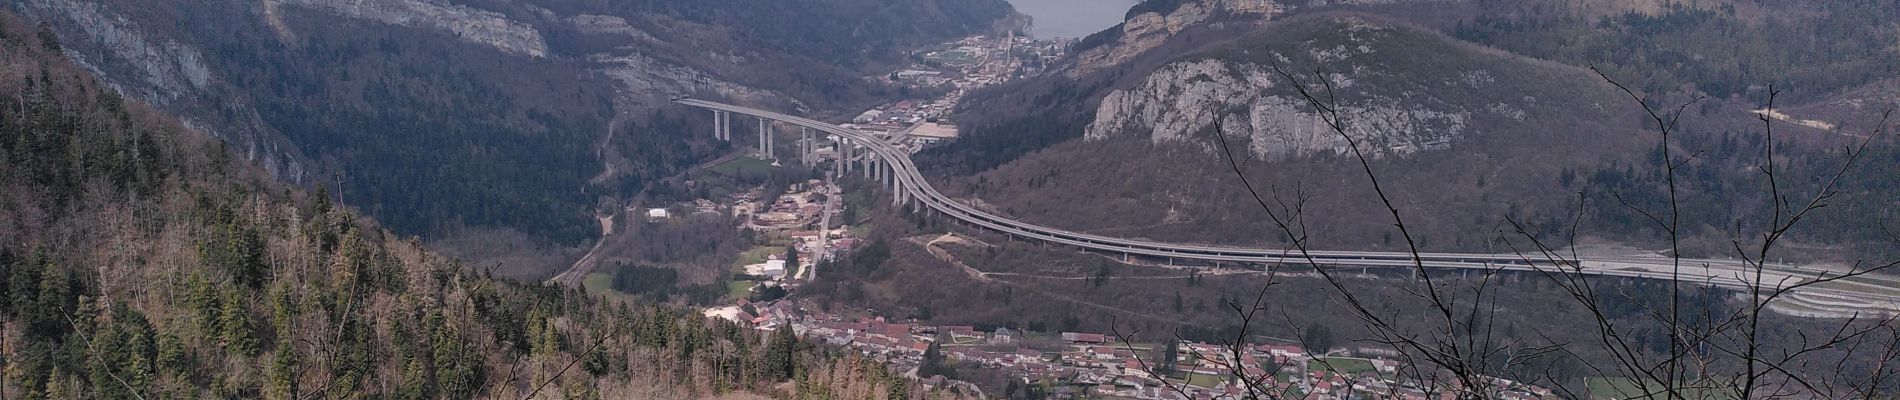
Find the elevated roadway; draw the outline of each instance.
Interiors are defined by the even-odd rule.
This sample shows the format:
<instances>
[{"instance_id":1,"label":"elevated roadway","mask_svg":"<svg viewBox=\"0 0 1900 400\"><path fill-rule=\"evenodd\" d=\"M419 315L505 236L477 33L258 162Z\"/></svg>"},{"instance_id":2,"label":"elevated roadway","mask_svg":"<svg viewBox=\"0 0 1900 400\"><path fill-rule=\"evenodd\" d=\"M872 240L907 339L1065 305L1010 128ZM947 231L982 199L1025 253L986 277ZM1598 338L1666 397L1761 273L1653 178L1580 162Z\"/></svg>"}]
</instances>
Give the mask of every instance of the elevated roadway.
<instances>
[{"instance_id":1,"label":"elevated roadway","mask_svg":"<svg viewBox=\"0 0 1900 400\"><path fill-rule=\"evenodd\" d=\"M731 140L732 113L760 119L760 143L770 143L770 120L831 134L841 155L834 167L843 173L855 169L893 190L893 203L929 210L963 222L1021 238L1070 246L1093 251L1167 259L1250 264L1309 264L1308 257L1321 266L1412 267L1419 265L1429 268L1563 272L1593 275L1665 279L1731 288L1746 288L1757 276L1749 264L1734 260L1697 259L1673 260L1663 257L1627 257L1578 260L1514 254L1422 253L1366 251L1309 251L1304 254L1290 249L1272 249L1159 242L1094 235L1020 221L971 207L941 193L928 183L903 148L871 134L820 121L760 109L689 98L677 98L675 103L714 111L715 138ZM1855 311L1887 313L1900 312L1900 279L1868 276L1857 285L1835 284L1797 288L1794 302L1802 298L1817 299L1804 306L1817 315L1845 315ZM1771 265L1759 274L1766 287L1784 287L1810 281L1826 271L1792 266ZM860 148L869 153L850 156Z\"/></svg>"}]
</instances>

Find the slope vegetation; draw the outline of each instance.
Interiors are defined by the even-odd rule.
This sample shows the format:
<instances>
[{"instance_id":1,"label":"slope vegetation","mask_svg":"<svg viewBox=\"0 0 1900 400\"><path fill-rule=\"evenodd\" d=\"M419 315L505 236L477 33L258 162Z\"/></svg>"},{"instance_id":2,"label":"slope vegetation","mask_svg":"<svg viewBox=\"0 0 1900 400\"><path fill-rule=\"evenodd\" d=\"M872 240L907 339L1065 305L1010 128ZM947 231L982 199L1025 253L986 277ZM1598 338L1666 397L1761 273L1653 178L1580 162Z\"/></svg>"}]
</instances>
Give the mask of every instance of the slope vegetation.
<instances>
[{"instance_id":1,"label":"slope vegetation","mask_svg":"<svg viewBox=\"0 0 1900 400\"><path fill-rule=\"evenodd\" d=\"M857 398L924 396L914 384L863 359L828 359L784 330L770 335L669 307L600 303L576 292L500 279L428 252L331 204L325 193L307 194L274 182L261 168L234 158L233 150L136 101L127 101L62 56L55 35L0 12L0 101L0 248L0 327L6 339L0 394L13 398L703 398L737 391L830 393Z\"/></svg>"},{"instance_id":2,"label":"slope vegetation","mask_svg":"<svg viewBox=\"0 0 1900 400\"><path fill-rule=\"evenodd\" d=\"M706 1L574 1L290 0L235 4L219 1L32 0L8 3L10 7L53 28L79 62L121 90L183 118L188 124L222 139L281 179L300 184L340 183L345 199L399 232L435 240L452 233L491 228L510 229L540 244L575 245L596 235L589 212L601 195L622 197L722 151L699 136L708 122L698 114L674 115L657 111L667 95L692 94L829 110L891 95L897 90L860 79L869 69L902 61L902 48L982 31L1011 12L1002 0L953 0L770 2Z\"/></svg>"},{"instance_id":3,"label":"slope vegetation","mask_svg":"<svg viewBox=\"0 0 1900 400\"><path fill-rule=\"evenodd\" d=\"M1575 199L1570 190L1559 190L1567 168L1636 159L1644 148L1634 126L1635 114L1588 71L1479 48L1404 24L1364 14L1315 14L1278 21L1233 40L1186 51L1098 91L1095 109L1076 112L1050 129L1078 136L970 178L976 195L1001 205L1006 213L1097 232L1196 241L1265 245L1279 237L1225 163L1228 156L1242 160L1255 184L1295 202L1305 195L1304 211L1320 242L1336 246L1377 248L1392 245L1376 202L1342 138L1328 130L1273 68L1277 65L1311 85L1316 68L1335 84L1335 95L1356 127L1352 132L1396 193L1407 193L1400 203L1437 248L1468 248L1486 240L1471 227L1494 225L1513 210L1547 210L1544 219L1560 218ZM1218 120L1228 149L1213 135ZM1007 134L978 127L972 135Z\"/></svg>"},{"instance_id":4,"label":"slope vegetation","mask_svg":"<svg viewBox=\"0 0 1900 400\"><path fill-rule=\"evenodd\" d=\"M1733 72L1701 63L1658 64L1646 55L1686 57L1720 29L1744 32L1743 39L1776 32L1776 18L1750 18L1687 7L1659 7L1643 12L1541 10L1522 14L1405 15L1419 5L1405 3L1347 11L1282 6L1263 13L1217 15L1176 27L1158 38L1130 40L1140 19L1176 20L1187 6L1160 18L1167 8L1131 11L1129 23L1105 32L1055 73L972 95L958 118L969 130L963 141L921 155L926 170L955 177L947 186L1034 221L1116 235L1265 246L1286 241L1225 162L1236 157L1271 205L1301 211L1317 246L1332 248L1389 249L1401 243L1348 147L1292 89L1295 80L1338 102L1350 131L1426 248L1440 250L1503 252L1495 240L1513 218L1538 235L1565 233L1575 220L1586 235L1643 246L1660 244L1666 233L1631 206L1660 211L1669 199L1655 125L1622 93L1582 66L1537 59L1459 40L1468 37L1557 54L1561 61L1584 64L1622 47L1639 49L1600 64L1609 75L1653 96L1652 106L1711 95L1685 109L1684 121L1668 145L1679 157L1678 186L1690 251L1706 255L1732 254L1728 233L1739 225L1757 227L1774 212L1758 168L1767 139L1755 113L1768 99L1766 87L1745 87ZM1861 73L1882 63L1882 50L1821 58L1813 69L1772 67L1762 80L1797 79L1797 90L1777 99L1777 154L1798 154L1778 165L1795 199L1811 195L1848 157L1839 149L1877 131L1878 110L1892 107L1878 76ZM1882 224L1853 221L1865 217L1892 219L1895 174L1875 163L1896 151L1891 137L1881 136L1840 185L1841 193L1795 238L1836 257L1891 251ZM1552 33L1577 24L1540 21L1553 13L1574 20L1602 20L1586 47L1571 51ZM1825 22L1859 6L1839 4L1777 18ZM1628 32L1651 31L1674 38L1654 48L1633 45ZM1798 80L1824 69L1848 73L1828 80ZM1806 50L1769 51L1768 65ZM1212 133L1218 120L1227 147ZM1827 30L1808 36L1831 37L1846 33ZM1089 58L1090 54L1125 54L1118 58Z\"/></svg>"}]
</instances>

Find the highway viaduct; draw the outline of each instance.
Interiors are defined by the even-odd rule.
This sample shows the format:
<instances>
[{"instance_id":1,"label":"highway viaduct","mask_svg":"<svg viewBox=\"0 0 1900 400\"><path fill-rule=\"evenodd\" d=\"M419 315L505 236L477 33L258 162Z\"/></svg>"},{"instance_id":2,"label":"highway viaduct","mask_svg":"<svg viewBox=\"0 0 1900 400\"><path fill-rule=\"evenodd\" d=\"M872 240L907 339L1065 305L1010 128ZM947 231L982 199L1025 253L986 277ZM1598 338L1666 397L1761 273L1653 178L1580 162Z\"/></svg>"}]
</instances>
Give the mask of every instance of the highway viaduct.
<instances>
[{"instance_id":1,"label":"highway viaduct","mask_svg":"<svg viewBox=\"0 0 1900 400\"><path fill-rule=\"evenodd\" d=\"M1252 264L1319 264L1323 266L1382 267L1526 271L1675 280L1742 290L1757 278L1752 265L1736 260L1700 259L1673 260L1666 257L1633 257L1580 259L1514 254L1430 253L1360 251L1306 251L1169 243L1110 237L1070 231L1024 222L976 209L940 193L926 181L905 150L888 141L865 132L815 120L765 110L691 98L675 98L674 103L713 111L714 138L731 141L734 113L758 120L758 155L774 159L775 121L800 127L800 164L816 167L815 144L819 139L831 140L839 158L831 167L838 176L854 172L876 181L892 192L893 205L934 212L959 221L1017 237L1107 253L1169 259ZM1855 312L1900 313L1900 278L1868 276L1857 284L1799 287L1787 297L1805 309L1820 309L1814 315L1839 316ZM1794 286L1836 272L1770 264L1758 275L1765 288ZM823 138L814 138L813 131L827 135Z\"/></svg>"}]
</instances>

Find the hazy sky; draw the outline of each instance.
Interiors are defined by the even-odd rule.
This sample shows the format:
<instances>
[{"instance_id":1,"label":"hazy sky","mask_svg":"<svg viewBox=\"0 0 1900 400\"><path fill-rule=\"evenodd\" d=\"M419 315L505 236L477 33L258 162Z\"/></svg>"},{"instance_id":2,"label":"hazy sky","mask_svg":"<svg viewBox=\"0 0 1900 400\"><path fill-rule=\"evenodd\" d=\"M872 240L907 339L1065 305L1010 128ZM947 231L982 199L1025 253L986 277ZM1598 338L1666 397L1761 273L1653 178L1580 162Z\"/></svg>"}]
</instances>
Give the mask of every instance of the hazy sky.
<instances>
[{"instance_id":1,"label":"hazy sky","mask_svg":"<svg viewBox=\"0 0 1900 400\"><path fill-rule=\"evenodd\" d=\"M1140 0L1009 0L1019 12L1033 17L1034 21L1030 34L1038 38L1080 38L1120 23L1127 10Z\"/></svg>"}]
</instances>

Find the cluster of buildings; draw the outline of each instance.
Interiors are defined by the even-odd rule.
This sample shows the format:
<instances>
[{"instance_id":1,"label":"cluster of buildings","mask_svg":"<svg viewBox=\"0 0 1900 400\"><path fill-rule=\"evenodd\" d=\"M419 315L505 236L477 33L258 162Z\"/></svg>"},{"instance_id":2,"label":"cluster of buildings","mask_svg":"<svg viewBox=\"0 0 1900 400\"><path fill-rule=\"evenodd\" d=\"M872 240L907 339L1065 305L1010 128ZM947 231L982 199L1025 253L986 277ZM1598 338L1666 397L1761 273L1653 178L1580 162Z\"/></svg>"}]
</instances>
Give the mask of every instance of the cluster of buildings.
<instances>
[{"instance_id":1,"label":"cluster of buildings","mask_svg":"<svg viewBox=\"0 0 1900 400\"><path fill-rule=\"evenodd\" d=\"M770 199L762 199L760 190L732 194L732 211L735 217L743 218L745 228L765 232L785 232L812 228L823 220L825 211L840 199L841 191L837 186L816 179L791 185L785 193ZM834 209L842 209L842 204L838 204Z\"/></svg>"},{"instance_id":2,"label":"cluster of buildings","mask_svg":"<svg viewBox=\"0 0 1900 400\"><path fill-rule=\"evenodd\" d=\"M932 343L938 343L942 356L963 364L1003 370L1027 384L1044 386L1051 398L1113 398L1178 400L1243 398L1250 392L1247 383L1233 378L1236 366L1254 384L1251 391L1276 394L1274 398L1406 400L1450 400L1448 388L1428 390L1399 378L1403 363L1383 356L1356 358L1309 355L1301 346L1284 344L1247 345L1237 351L1225 345L1187 341L1177 343L1176 359L1165 383L1152 372L1160 368L1160 344L1133 348L1114 337L1098 333L1063 332L1058 335L1028 335L1004 327L985 331L969 326L934 326L872 318L851 320L803 310L790 300L765 303L741 303L749 311L732 318L763 330L774 330L789 323L804 338L856 350L903 370L915 369ZM1494 377L1492 398L1515 400L1554 399L1558 397L1547 389Z\"/></svg>"},{"instance_id":3,"label":"cluster of buildings","mask_svg":"<svg viewBox=\"0 0 1900 400\"><path fill-rule=\"evenodd\" d=\"M786 192L772 199L761 199L758 191L734 194L732 199L734 215L743 219L745 228L761 232L780 234L790 239L794 250L798 253L797 265L789 265L790 260L775 254L760 263L745 266L747 274L767 277L779 283L813 279L815 263L822 259L830 259L859 245L862 241L844 227L831 228L830 219L846 208L841 188L822 180L815 179L791 185Z\"/></svg>"},{"instance_id":4,"label":"cluster of buildings","mask_svg":"<svg viewBox=\"0 0 1900 400\"><path fill-rule=\"evenodd\" d=\"M940 49L922 53L923 63L913 64L883 77L889 82L917 87L948 88L949 92L940 98L925 100L912 99L883 104L857 115L848 127L886 136L915 148L956 139L959 131L946 117L969 90L1001 83L1022 75L1039 73L1043 65L1061 56L1065 47L1062 42L1034 40L1030 38L1007 35L1001 37L978 35L943 44Z\"/></svg>"}]
</instances>

